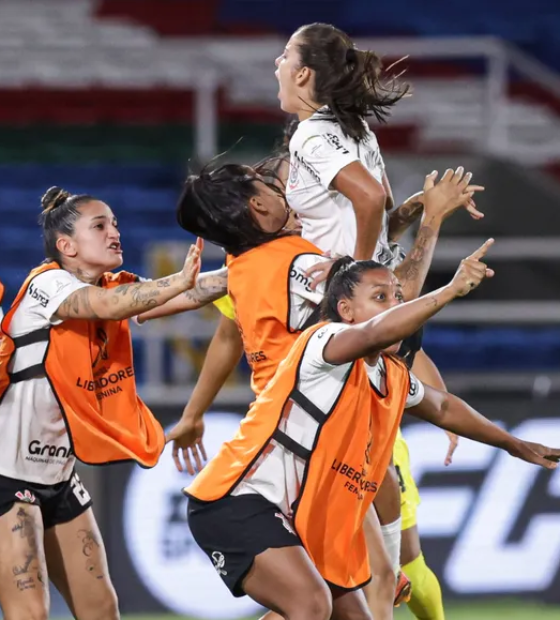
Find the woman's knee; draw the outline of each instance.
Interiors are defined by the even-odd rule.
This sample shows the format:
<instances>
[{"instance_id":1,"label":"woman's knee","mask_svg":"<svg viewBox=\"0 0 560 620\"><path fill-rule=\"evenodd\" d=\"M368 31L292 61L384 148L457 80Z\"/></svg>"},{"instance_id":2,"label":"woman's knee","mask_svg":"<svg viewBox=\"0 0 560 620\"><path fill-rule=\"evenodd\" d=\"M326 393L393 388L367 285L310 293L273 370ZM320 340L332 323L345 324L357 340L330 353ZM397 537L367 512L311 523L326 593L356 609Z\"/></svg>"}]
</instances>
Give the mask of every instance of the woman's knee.
<instances>
[{"instance_id":1,"label":"woman's knee","mask_svg":"<svg viewBox=\"0 0 560 620\"><path fill-rule=\"evenodd\" d=\"M109 581L103 593L96 595L95 604L88 604L83 606L83 609L80 609L80 604L77 600L76 610L79 620L120 620L120 615L118 607L118 599L114 588Z\"/></svg>"},{"instance_id":2,"label":"woman's knee","mask_svg":"<svg viewBox=\"0 0 560 620\"><path fill-rule=\"evenodd\" d=\"M48 620L49 616L49 605L48 600L40 600L39 596L32 599L28 597L25 601L18 601L17 604L11 605L6 605L3 610L4 616L4 620Z\"/></svg>"},{"instance_id":3,"label":"woman's knee","mask_svg":"<svg viewBox=\"0 0 560 620\"><path fill-rule=\"evenodd\" d=\"M322 584L316 584L318 585L308 590L293 599L290 605L290 609L286 610L286 620L330 620L332 613L332 597L328 588Z\"/></svg>"}]
</instances>

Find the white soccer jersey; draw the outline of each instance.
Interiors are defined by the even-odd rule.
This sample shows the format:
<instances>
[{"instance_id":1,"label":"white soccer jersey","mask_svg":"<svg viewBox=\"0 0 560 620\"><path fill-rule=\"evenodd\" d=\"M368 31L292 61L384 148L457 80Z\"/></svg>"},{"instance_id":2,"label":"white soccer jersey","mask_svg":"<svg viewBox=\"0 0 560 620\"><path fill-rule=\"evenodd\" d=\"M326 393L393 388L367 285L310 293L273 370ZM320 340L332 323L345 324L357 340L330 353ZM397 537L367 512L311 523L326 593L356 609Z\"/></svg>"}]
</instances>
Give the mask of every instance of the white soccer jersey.
<instances>
[{"instance_id":1,"label":"white soccer jersey","mask_svg":"<svg viewBox=\"0 0 560 620\"><path fill-rule=\"evenodd\" d=\"M297 389L322 412L331 411L339 397L353 363L334 365L325 362L323 355L324 348L332 336L350 327L340 323L330 323L313 334L308 343L300 367ZM232 495L260 494L281 509L284 514L291 515L291 507L298 495L303 478L306 463L278 443L273 448L266 452L266 457L253 472L249 474L232 490ZM287 420L283 420L280 430L310 451L315 443L320 424L297 404L293 402ZM381 357L375 367L366 366L369 378L376 391L381 394L386 394L384 361ZM424 385L409 371L410 387L405 409L418 405L424 399Z\"/></svg>"},{"instance_id":2,"label":"white soccer jersey","mask_svg":"<svg viewBox=\"0 0 560 620\"><path fill-rule=\"evenodd\" d=\"M328 108L322 108L307 120L301 121L290 142L290 172L286 189L288 204L299 215L302 225L302 236L316 245L323 251L335 254L353 256L357 237L357 224L352 202L331 186L337 174L346 166L357 161L361 162L378 183L382 183L385 167L376 137L368 126L366 140L358 142L344 135L338 123L328 115ZM372 258L392 268L393 254L388 241L388 213L384 211L380 236Z\"/></svg>"},{"instance_id":3,"label":"white soccer jersey","mask_svg":"<svg viewBox=\"0 0 560 620\"><path fill-rule=\"evenodd\" d=\"M290 296L289 307L290 311L289 322L289 328L293 331L297 331L303 329L307 321L317 306L322 301L325 291L325 282L320 283L315 290L311 289L311 278L305 275L306 270L318 263L329 259L319 257L315 254L304 254L297 257L292 264L289 276L289 286Z\"/></svg>"},{"instance_id":4,"label":"white soccer jersey","mask_svg":"<svg viewBox=\"0 0 560 620\"><path fill-rule=\"evenodd\" d=\"M75 458L71 452L69 439L60 408L48 381L45 377L18 382L8 388L0 405L0 475L29 482L50 485L69 479L75 464ZM40 273L32 280L13 318L8 333L13 338L62 323L53 317L63 301L73 292L89 285L79 280L67 271L55 269ZM25 368L43 362L48 342L37 342L17 349L11 361L10 372L15 373Z\"/></svg>"}]
</instances>

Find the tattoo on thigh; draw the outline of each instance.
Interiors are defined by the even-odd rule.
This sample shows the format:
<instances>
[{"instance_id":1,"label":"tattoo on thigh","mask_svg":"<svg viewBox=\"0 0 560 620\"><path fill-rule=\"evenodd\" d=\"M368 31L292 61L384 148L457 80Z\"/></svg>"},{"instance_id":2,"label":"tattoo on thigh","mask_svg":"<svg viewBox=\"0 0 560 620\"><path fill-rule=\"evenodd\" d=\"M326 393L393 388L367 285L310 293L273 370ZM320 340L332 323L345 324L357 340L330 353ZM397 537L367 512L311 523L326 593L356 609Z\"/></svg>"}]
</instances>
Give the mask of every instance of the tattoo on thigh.
<instances>
[{"instance_id":1,"label":"tattoo on thigh","mask_svg":"<svg viewBox=\"0 0 560 620\"><path fill-rule=\"evenodd\" d=\"M95 557L95 553L101 546L97 536L93 530L88 529L78 530L78 535L81 539L82 543L82 553L87 558L86 563L86 570L90 573L95 575L96 579L103 579L103 572L100 568L98 562L99 557Z\"/></svg>"},{"instance_id":2,"label":"tattoo on thigh","mask_svg":"<svg viewBox=\"0 0 560 620\"><path fill-rule=\"evenodd\" d=\"M35 589L36 587L35 583L34 582L33 577L29 577L24 579L19 579L16 581L16 585L18 589L18 590L22 591L30 589Z\"/></svg>"},{"instance_id":3,"label":"tattoo on thigh","mask_svg":"<svg viewBox=\"0 0 560 620\"><path fill-rule=\"evenodd\" d=\"M15 580L16 587L21 591L36 588L35 575L41 584L44 584L39 571L40 567L39 551L36 528L33 516L26 508L20 507L16 514L17 520L16 524L12 527L12 533L16 536L26 541L25 556L24 562L13 566L12 570Z\"/></svg>"},{"instance_id":4,"label":"tattoo on thigh","mask_svg":"<svg viewBox=\"0 0 560 620\"><path fill-rule=\"evenodd\" d=\"M32 554L26 554L26 560L22 565L18 566L14 566L12 570L15 577L29 572L30 566L33 561L34 557Z\"/></svg>"},{"instance_id":5,"label":"tattoo on thigh","mask_svg":"<svg viewBox=\"0 0 560 620\"><path fill-rule=\"evenodd\" d=\"M91 557L95 550L101 547L93 530L83 530L79 530L77 534L81 537L83 546L82 549L83 555L87 557Z\"/></svg>"}]
</instances>

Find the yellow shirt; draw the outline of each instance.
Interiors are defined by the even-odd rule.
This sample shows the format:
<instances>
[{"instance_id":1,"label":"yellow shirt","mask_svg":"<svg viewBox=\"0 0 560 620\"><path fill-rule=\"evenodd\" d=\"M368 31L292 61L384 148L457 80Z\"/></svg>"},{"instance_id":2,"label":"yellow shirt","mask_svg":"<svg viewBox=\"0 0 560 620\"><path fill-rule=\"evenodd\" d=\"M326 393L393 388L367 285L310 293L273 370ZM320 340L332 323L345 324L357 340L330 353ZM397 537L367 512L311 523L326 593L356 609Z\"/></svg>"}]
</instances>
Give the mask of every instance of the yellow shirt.
<instances>
[{"instance_id":1,"label":"yellow shirt","mask_svg":"<svg viewBox=\"0 0 560 620\"><path fill-rule=\"evenodd\" d=\"M225 295L225 296L213 302L214 304L219 310L223 315L232 320L235 320L235 309L232 301L229 295Z\"/></svg>"}]
</instances>

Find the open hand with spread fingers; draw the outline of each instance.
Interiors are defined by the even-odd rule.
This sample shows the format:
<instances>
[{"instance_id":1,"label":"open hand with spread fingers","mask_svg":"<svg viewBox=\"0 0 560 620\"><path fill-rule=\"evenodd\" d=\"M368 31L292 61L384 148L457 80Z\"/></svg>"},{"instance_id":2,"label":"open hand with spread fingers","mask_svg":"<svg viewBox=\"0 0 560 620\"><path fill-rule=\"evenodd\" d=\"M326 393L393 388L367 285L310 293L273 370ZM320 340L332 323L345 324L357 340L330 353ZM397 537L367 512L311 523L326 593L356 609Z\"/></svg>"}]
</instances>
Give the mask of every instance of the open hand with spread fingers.
<instances>
[{"instance_id":1,"label":"open hand with spread fingers","mask_svg":"<svg viewBox=\"0 0 560 620\"><path fill-rule=\"evenodd\" d=\"M472 173L464 171L464 167L459 167L454 171L448 168L440 180L436 183L438 172L434 171L425 177L422 200L424 204L425 217L445 219L461 207L465 207L473 219L480 219L485 216L476 207L473 197L476 192L484 191L484 187L479 185L471 185Z\"/></svg>"}]
</instances>

